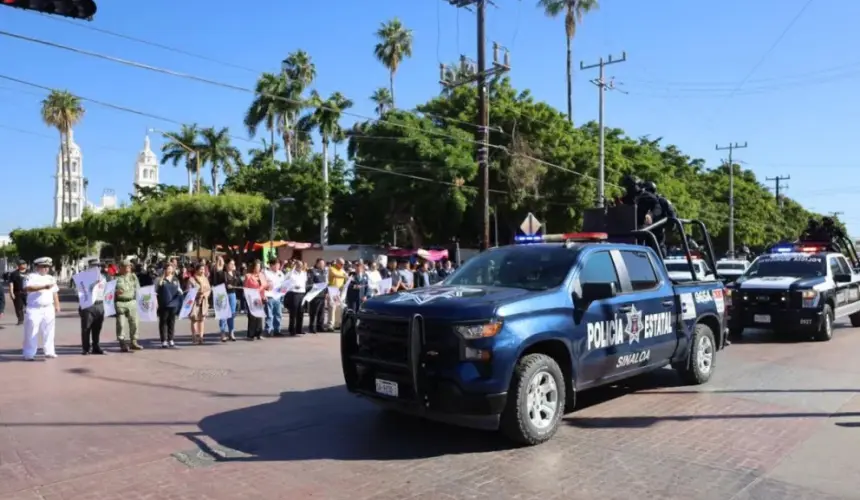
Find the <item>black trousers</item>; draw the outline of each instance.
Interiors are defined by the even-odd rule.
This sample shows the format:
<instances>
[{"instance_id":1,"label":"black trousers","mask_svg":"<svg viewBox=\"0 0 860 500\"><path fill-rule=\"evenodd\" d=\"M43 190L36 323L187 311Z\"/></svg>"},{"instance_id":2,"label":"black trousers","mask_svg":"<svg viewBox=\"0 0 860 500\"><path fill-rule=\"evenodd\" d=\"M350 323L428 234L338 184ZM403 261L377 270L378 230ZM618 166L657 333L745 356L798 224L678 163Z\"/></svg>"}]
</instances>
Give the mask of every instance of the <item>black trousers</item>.
<instances>
[{"instance_id":1,"label":"black trousers","mask_svg":"<svg viewBox=\"0 0 860 500\"><path fill-rule=\"evenodd\" d=\"M26 293L22 291L17 294L14 299L13 303L18 324L22 324L24 320L25 303L26 299Z\"/></svg>"},{"instance_id":2,"label":"black trousers","mask_svg":"<svg viewBox=\"0 0 860 500\"><path fill-rule=\"evenodd\" d=\"M172 308L158 309L159 327L160 342L169 342L174 340L175 328L175 324L177 315L177 311Z\"/></svg>"},{"instance_id":3,"label":"black trousers","mask_svg":"<svg viewBox=\"0 0 860 500\"><path fill-rule=\"evenodd\" d=\"M295 292L288 292L285 297L284 300L286 308L289 313L289 323L288 330L290 335L297 335L302 333L304 318L304 314L302 306L303 293Z\"/></svg>"},{"instance_id":4,"label":"black trousers","mask_svg":"<svg viewBox=\"0 0 860 500\"><path fill-rule=\"evenodd\" d=\"M312 333L324 331L324 321L325 299L324 294L320 294L309 302L309 331Z\"/></svg>"},{"instance_id":5,"label":"black trousers","mask_svg":"<svg viewBox=\"0 0 860 500\"><path fill-rule=\"evenodd\" d=\"M261 338L262 335L264 318L260 318L256 317L249 313L247 316L248 318L247 338L251 339L254 338Z\"/></svg>"},{"instance_id":6,"label":"black trousers","mask_svg":"<svg viewBox=\"0 0 860 500\"><path fill-rule=\"evenodd\" d=\"M79 309L79 313L81 318L81 343L83 352L98 352L101 350L100 345L100 336L104 321L104 307L102 301L86 309Z\"/></svg>"}]
</instances>

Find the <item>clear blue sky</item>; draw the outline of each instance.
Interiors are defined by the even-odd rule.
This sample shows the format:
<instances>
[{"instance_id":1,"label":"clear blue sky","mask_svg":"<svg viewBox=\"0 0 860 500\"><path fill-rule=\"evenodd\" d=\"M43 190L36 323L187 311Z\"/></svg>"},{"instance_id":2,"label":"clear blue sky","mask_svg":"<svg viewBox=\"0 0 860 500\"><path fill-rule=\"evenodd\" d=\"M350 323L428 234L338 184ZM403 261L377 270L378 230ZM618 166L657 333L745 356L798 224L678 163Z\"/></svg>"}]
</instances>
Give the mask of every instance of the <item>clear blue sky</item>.
<instances>
[{"instance_id":1,"label":"clear blue sky","mask_svg":"<svg viewBox=\"0 0 860 500\"><path fill-rule=\"evenodd\" d=\"M790 174L788 194L818 212L842 211L853 235L860 235L860 210L849 201L860 183L856 177L857 163L846 146L856 141L856 117L860 115L856 86L860 71L860 56L853 56L851 48L860 46L856 21L860 16L860 2L853 0L815 0L762 63L758 64L804 5L807 0L748 0L646 2L606 0L600 11L586 18L575 41L575 59L590 61L626 50L630 59L607 70L625 92L607 95L607 125L622 128L632 136L661 136L694 157L703 157L713 166L725 154L714 151L715 143L750 142L736 157L761 178ZM356 102L355 112L372 116L371 91L388 83L386 70L373 59L374 32L381 22L398 15L415 34L414 57L404 62L396 80L399 107L412 107L438 92L438 63L455 61L460 53L475 54L474 15L440 0L296 2L258 0L253 2L149 0L145 2L101 0L94 26L190 51L258 70L276 71L286 54L300 47L310 53L318 68L317 88L325 95L339 89ZM3 74L184 122L230 127L235 135L246 136L241 122L250 95L146 71L0 36ZM5 182L0 232L51 223L54 170L59 138L39 120L40 95L17 84L0 81L0 171ZM565 104L564 39L562 20L547 19L535 6L535 0L496 0L498 6L488 10L488 38L512 49L513 83L563 110ZM175 125L86 103L87 115L74 134L83 151L91 201L96 201L104 188L113 188L125 200L132 189L134 161L149 127L171 130ZM257 73L197 59L101 34L36 14L0 7L0 29L250 87ZM597 119L597 92L588 81L595 72L575 74L576 121ZM165 167L160 174L163 182L185 184L184 170ZM34 134L16 133L6 127L19 128ZM733 92L757 65L745 85ZM236 142L243 150L254 144Z\"/></svg>"}]
</instances>

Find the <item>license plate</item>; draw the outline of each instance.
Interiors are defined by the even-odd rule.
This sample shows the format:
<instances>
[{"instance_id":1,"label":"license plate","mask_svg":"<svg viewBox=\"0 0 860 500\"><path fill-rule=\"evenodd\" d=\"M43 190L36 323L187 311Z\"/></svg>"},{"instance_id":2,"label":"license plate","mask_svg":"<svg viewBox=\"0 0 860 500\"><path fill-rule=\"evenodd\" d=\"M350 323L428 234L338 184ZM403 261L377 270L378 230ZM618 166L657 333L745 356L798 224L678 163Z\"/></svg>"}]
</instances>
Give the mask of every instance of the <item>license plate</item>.
<instances>
[{"instance_id":1,"label":"license plate","mask_svg":"<svg viewBox=\"0 0 860 500\"><path fill-rule=\"evenodd\" d=\"M769 315L754 315L754 319L753 317L755 323L762 323L767 324L771 323L771 316Z\"/></svg>"},{"instance_id":2,"label":"license plate","mask_svg":"<svg viewBox=\"0 0 860 500\"><path fill-rule=\"evenodd\" d=\"M379 379L375 379L376 392L383 395L391 397L398 397L399 391L398 385L396 382Z\"/></svg>"}]
</instances>

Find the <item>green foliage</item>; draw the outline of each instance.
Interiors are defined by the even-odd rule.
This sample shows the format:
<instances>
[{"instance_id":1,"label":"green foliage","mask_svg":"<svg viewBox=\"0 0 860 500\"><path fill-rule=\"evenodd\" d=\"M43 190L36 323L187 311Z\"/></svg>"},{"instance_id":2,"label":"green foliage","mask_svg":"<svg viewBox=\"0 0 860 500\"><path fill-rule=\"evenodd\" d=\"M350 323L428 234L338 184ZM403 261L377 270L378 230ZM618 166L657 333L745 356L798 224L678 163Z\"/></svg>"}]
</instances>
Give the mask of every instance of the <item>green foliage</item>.
<instances>
[{"instance_id":1,"label":"green foliage","mask_svg":"<svg viewBox=\"0 0 860 500\"><path fill-rule=\"evenodd\" d=\"M66 223L62 228L51 227L28 229L17 229L12 231L10 235L19 257L31 262L39 257L49 257L53 259L55 266L60 267L64 258L78 259L87 254L87 242L82 230L82 225L78 222Z\"/></svg>"},{"instance_id":2,"label":"green foliage","mask_svg":"<svg viewBox=\"0 0 860 500\"><path fill-rule=\"evenodd\" d=\"M0 258L5 258L9 259L11 258L18 257L19 253L15 244L13 243L1 246L0 247Z\"/></svg>"},{"instance_id":3,"label":"green foliage","mask_svg":"<svg viewBox=\"0 0 860 500\"><path fill-rule=\"evenodd\" d=\"M131 200L133 204L143 203L147 201L159 200L187 193L187 189L183 187L161 183L154 186L141 186L135 185L136 194L131 194ZM208 186L202 185L203 191L209 192Z\"/></svg>"}]
</instances>

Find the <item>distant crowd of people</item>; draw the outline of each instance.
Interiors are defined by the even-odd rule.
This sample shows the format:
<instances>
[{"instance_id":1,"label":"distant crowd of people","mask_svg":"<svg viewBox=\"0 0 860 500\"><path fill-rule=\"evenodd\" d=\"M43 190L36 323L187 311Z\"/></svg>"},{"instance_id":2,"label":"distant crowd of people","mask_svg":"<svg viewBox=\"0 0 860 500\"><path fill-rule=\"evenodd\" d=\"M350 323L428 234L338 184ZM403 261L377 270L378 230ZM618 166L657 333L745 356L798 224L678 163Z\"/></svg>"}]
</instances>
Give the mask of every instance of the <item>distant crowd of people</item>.
<instances>
[{"instance_id":1,"label":"distant crowd of people","mask_svg":"<svg viewBox=\"0 0 860 500\"><path fill-rule=\"evenodd\" d=\"M144 349L139 340L138 296L140 289L151 285L155 289L160 346L165 349L176 348L175 326L189 289L197 289L189 315L192 345L205 343L205 319L213 312L212 290L224 284L231 315L218 321L220 342L237 341L237 315L247 315L246 340L253 341L269 337L298 336L306 333L331 332L340 327L340 319L345 309L357 310L364 301L377 294L391 293L434 285L452 273L455 267L451 261L432 262L388 259L384 256L372 261L336 259L331 263L319 258L311 265L298 259L282 260L271 258L265 268L260 260L238 263L233 259L218 256L214 261L181 262L177 257L154 264L147 264L126 260L106 265L97 260L88 261L88 269L98 269L101 282L115 281L116 334L121 353ZM34 274L28 271L26 262L20 261L17 269L8 276L10 296L14 304L19 325L25 324L24 358L33 360L40 335L45 357L55 357L53 338L55 311L48 311L46 304L59 306L57 281L52 274L53 264L48 258L39 259ZM82 355L105 355L100 342L105 313L103 300L98 300L85 308L80 308ZM257 289L266 316L262 319L252 314L243 289ZM34 291L33 282L50 280L50 289L41 284ZM306 294L318 288L323 289L310 300L304 300ZM386 279L391 279L389 288L379 289ZM0 315L5 305L5 296L0 302Z\"/></svg>"}]
</instances>

